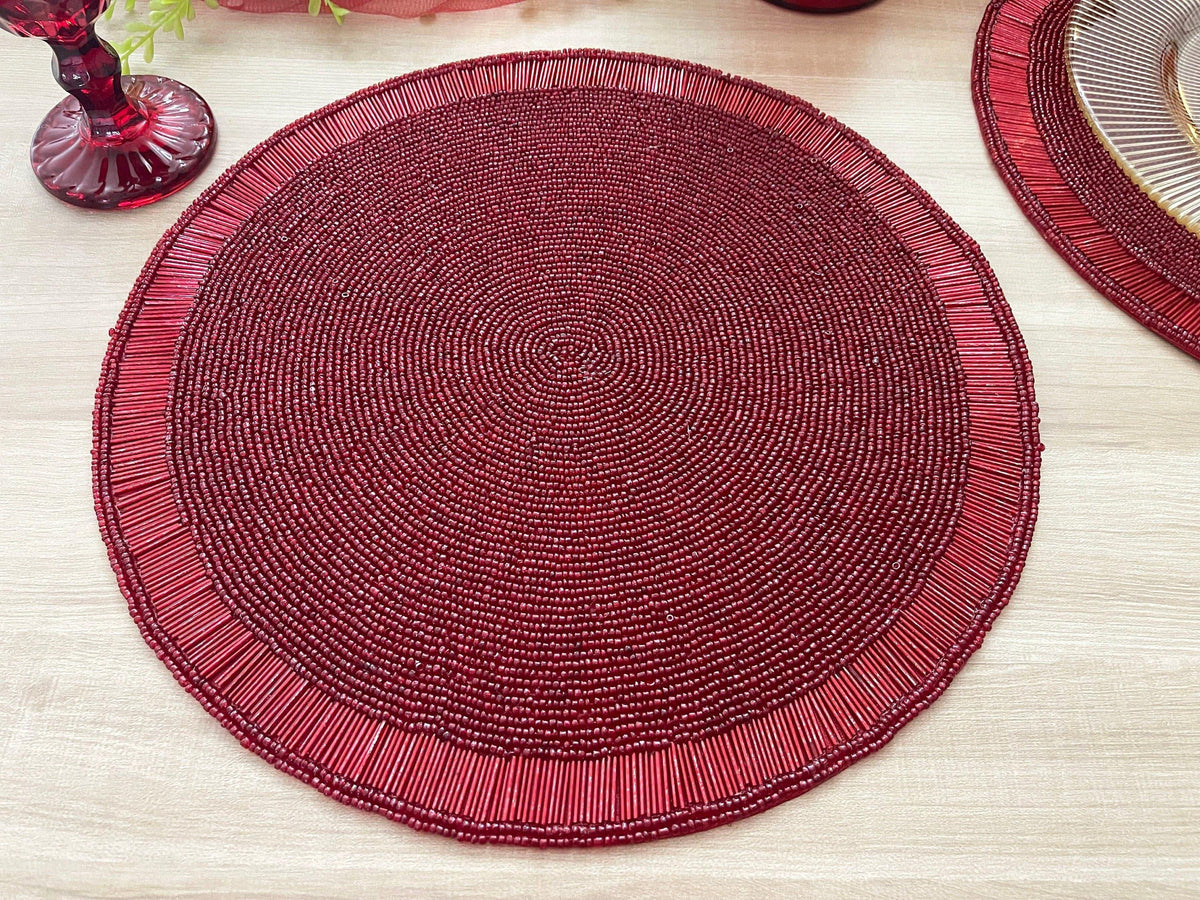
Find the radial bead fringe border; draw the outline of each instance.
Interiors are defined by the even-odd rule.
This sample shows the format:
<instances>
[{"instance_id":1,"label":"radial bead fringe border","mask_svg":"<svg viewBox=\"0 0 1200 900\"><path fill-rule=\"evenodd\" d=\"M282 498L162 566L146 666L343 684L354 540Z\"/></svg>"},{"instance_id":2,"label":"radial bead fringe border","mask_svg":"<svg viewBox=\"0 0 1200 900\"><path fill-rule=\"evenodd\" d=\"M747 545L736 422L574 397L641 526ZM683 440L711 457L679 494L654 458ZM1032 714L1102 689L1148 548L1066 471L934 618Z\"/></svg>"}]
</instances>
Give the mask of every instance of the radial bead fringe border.
<instances>
[{"instance_id":1,"label":"radial bead fringe border","mask_svg":"<svg viewBox=\"0 0 1200 900\"><path fill-rule=\"evenodd\" d=\"M981 23L974 52L972 86L978 121L990 155L1017 202L1040 233L1081 276L1126 313L1186 353L1200 359L1200 298L1163 272L1148 265L1105 222L1097 219L1062 176L1052 157L1033 107L1040 101L1030 91L1031 65L1050 48L1038 46L1039 22L1063 0L992 0ZM1128 183L1129 178L1112 158L1094 175L1096 188L1102 191L1116 180ZM1159 210L1155 228L1186 230L1167 213ZM1055 127L1068 128L1068 123L1057 121Z\"/></svg>"},{"instance_id":2,"label":"radial bead fringe border","mask_svg":"<svg viewBox=\"0 0 1200 900\"><path fill-rule=\"evenodd\" d=\"M691 64L653 57L597 51L563 51L484 58L415 73L361 91L283 129L236 164L199 198L162 240L146 265L113 334L96 399L94 463L96 509L117 578L143 636L184 687L245 745L276 766L343 802L458 839L548 846L624 843L691 832L743 817L796 796L885 744L897 730L937 698L978 645L1015 587L1030 543L1036 512L1040 450L1030 364L1012 316L979 249L918 186L863 139L804 102L772 89ZM296 171L323 154L387 122L471 95L562 87L591 87L665 95L740 115L819 155L866 197L926 268L950 320L966 377L971 441L966 495L956 532L919 596L874 643L826 682L765 716L693 743L586 760L486 756L373 720L306 683L252 634L217 598L174 505L165 447L165 411L176 337L212 257L245 219Z\"/></svg>"}]
</instances>

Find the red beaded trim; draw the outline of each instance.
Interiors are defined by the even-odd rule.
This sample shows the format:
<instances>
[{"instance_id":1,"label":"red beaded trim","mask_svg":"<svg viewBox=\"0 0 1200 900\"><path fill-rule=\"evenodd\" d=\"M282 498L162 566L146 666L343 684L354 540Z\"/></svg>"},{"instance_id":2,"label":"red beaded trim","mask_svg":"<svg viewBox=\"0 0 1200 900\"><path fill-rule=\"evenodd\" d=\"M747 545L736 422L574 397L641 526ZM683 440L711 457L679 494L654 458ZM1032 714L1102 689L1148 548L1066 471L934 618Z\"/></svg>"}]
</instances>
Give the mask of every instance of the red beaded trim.
<instances>
[{"instance_id":1,"label":"red beaded trim","mask_svg":"<svg viewBox=\"0 0 1200 900\"><path fill-rule=\"evenodd\" d=\"M386 82L319 111L279 132L223 175L163 238L137 283L113 336L98 393L95 421L95 484L97 512L118 580L145 638L185 687L249 749L333 797L422 828L466 839L554 845L627 842L683 833L743 817L797 795L887 742L894 732L937 697L980 642L1016 584L1033 531L1040 452L1030 366L1010 312L979 250L915 184L862 139L801 101L756 84L685 63L595 50L496 57L460 63ZM818 155L869 202L927 271L956 340L970 412L970 458L959 526L918 595L857 658L793 701L717 734L660 748L581 759L487 755L369 717L301 678L220 601L173 500L165 417L175 365L175 345L201 280L226 240L292 175L321 156L386 123L468 97L571 86L594 86L677 98L737 115Z\"/></svg>"},{"instance_id":2,"label":"red beaded trim","mask_svg":"<svg viewBox=\"0 0 1200 900\"><path fill-rule=\"evenodd\" d=\"M1075 0L992 0L981 23L975 51L973 78L974 100L983 136L997 168L1025 213L1049 243L1092 285L1131 316L1192 356L1200 357L1200 242L1136 187L1104 149L1079 111L1064 66L1065 27Z\"/></svg>"}]
</instances>

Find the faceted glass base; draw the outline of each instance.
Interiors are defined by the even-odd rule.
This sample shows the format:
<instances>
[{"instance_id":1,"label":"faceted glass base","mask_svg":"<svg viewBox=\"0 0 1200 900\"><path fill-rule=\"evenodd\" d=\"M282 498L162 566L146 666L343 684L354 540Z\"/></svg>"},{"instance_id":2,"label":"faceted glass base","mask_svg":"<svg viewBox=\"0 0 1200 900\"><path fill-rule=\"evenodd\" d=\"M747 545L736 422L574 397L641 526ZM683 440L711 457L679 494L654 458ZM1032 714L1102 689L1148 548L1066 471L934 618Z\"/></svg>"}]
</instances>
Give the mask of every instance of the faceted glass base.
<instances>
[{"instance_id":1,"label":"faceted glass base","mask_svg":"<svg viewBox=\"0 0 1200 900\"><path fill-rule=\"evenodd\" d=\"M67 97L46 116L34 136L30 154L34 172L45 188L56 197L78 206L103 209L136 207L151 203L181 189L198 174L211 155L215 140L215 121L207 104L199 94L179 82L156 76L126 76L121 81L128 100L146 120L119 138L104 140L94 136L77 98Z\"/></svg>"}]
</instances>

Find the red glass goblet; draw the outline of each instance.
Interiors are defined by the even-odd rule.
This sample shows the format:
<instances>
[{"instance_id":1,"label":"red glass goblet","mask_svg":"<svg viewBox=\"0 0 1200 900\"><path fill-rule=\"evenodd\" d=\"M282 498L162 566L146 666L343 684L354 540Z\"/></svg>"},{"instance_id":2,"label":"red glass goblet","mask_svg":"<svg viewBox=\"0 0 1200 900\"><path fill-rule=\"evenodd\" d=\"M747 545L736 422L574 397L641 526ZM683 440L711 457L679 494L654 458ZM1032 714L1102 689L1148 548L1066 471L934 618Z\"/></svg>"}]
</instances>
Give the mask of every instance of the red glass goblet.
<instances>
[{"instance_id":1,"label":"red glass goblet","mask_svg":"<svg viewBox=\"0 0 1200 900\"><path fill-rule=\"evenodd\" d=\"M29 153L35 174L47 190L64 201L88 208L129 208L151 203L176 191L197 175L212 153L216 125L207 103L193 90L175 81L155 76L120 76L120 61L110 46L96 35L94 25L108 0L0 0L0 26L18 36L40 38L49 44L54 53L53 71L60 85L71 95L52 109L36 131Z\"/></svg>"}]
</instances>

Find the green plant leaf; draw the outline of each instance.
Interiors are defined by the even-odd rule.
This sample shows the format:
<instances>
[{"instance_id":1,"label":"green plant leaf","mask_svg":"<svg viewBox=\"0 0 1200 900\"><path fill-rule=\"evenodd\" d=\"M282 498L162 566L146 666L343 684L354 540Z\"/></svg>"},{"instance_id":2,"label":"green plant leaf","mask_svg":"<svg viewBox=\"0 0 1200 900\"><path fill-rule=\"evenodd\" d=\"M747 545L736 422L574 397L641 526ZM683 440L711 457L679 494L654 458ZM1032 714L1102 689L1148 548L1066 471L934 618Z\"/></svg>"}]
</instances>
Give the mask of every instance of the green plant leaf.
<instances>
[{"instance_id":1,"label":"green plant leaf","mask_svg":"<svg viewBox=\"0 0 1200 900\"><path fill-rule=\"evenodd\" d=\"M332 0L325 0L325 4L329 9L335 20L338 25L342 24L344 19L348 12L348 10L340 6Z\"/></svg>"},{"instance_id":2,"label":"green plant leaf","mask_svg":"<svg viewBox=\"0 0 1200 900\"><path fill-rule=\"evenodd\" d=\"M309 0L308 5L308 13L313 16L319 15L322 4L322 0Z\"/></svg>"},{"instance_id":3,"label":"green plant leaf","mask_svg":"<svg viewBox=\"0 0 1200 900\"><path fill-rule=\"evenodd\" d=\"M147 0L143 8L145 12L143 19L135 18L124 24L129 36L125 39L116 43L115 48L122 62L123 72L128 73L132 56L139 51L147 63L153 60L155 51L154 40L157 35L168 31L180 40L185 39L185 22L194 20L196 13L196 4L191 0ZM126 9L135 15L140 4L135 0L125 0ZM219 0L203 0L209 8L219 8Z\"/></svg>"}]
</instances>

